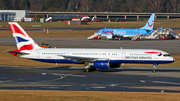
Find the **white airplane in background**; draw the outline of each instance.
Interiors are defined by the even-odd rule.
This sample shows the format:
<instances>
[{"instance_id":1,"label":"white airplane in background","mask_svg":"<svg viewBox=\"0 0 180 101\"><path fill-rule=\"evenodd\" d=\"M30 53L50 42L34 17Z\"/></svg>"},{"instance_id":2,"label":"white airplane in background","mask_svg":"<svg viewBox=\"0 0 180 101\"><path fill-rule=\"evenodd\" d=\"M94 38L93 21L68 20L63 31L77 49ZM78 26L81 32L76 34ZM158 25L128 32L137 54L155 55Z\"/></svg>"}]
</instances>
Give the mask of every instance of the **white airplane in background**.
<instances>
[{"instance_id":1,"label":"white airplane in background","mask_svg":"<svg viewBox=\"0 0 180 101\"><path fill-rule=\"evenodd\" d=\"M18 50L12 51L7 51L12 55L33 60L44 62L55 63L68 63L85 64L85 66L82 70L83 72L87 72L94 71L97 69L120 68L122 62L123 63L145 63L152 64L154 65L153 70L155 73L156 65L161 64L167 63L171 63L175 61L176 60L167 53L167 52L159 50L153 49L94 49L90 48L85 49L79 48L45 48L39 47L36 43L23 29L18 23L14 22L9 22L9 25L11 29L13 36L15 39L17 46Z\"/></svg>"}]
</instances>

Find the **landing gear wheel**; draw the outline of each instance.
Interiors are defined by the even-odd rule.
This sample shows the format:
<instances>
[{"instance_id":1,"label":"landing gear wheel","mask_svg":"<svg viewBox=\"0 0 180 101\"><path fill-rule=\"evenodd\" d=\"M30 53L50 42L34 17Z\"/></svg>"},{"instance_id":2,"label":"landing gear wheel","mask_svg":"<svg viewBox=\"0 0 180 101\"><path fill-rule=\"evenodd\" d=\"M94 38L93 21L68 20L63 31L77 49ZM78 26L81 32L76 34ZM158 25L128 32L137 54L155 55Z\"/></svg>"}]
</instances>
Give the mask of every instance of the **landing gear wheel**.
<instances>
[{"instance_id":1,"label":"landing gear wheel","mask_svg":"<svg viewBox=\"0 0 180 101\"><path fill-rule=\"evenodd\" d=\"M152 72L155 73L156 71L156 66L159 64L154 63L153 66L154 64Z\"/></svg>"},{"instance_id":2,"label":"landing gear wheel","mask_svg":"<svg viewBox=\"0 0 180 101\"><path fill-rule=\"evenodd\" d=\"M96 71L96 68L85 68L87 69L84 68L80 71L85 72L89 72Z\"/></svg>"},{"instance_id":3,"label":"landing gear wheel","mask_svg":"<svg viewBox=\"0 0 180 101\"><path fill-rule=\"evenodd\" d=\"M86 72L91 72L91 70L92 69L88 68L87 67Z\"/></svg>"},{"instance_id":4,"label":"landing gear wheel","mask_svg":"<svg viewBox=\"0 0 180 101\"><path fill-rule=\"evenodd\" d=\"M119 37L118 40L121 40L121 37Z\"/></svg>"},{"instance_id":5,"label":"landing gear wheel","mask_svg":"<svg viewBox=\"0 0 180 101\"><path fill-rule=\"evenodd\" d=\"M84 68L83 67L82 72L86 72L86 69Z\"/></svg>"},{"instance_id":6,"label":"landing gear wheel","mask_svg":"<svg viewBox=\"0 0 180 101\"><path fill-rule=\"evenodd\" d=\"M115 38L113 35L112 37L113 41Z\"/></svg>"}]
</instances>

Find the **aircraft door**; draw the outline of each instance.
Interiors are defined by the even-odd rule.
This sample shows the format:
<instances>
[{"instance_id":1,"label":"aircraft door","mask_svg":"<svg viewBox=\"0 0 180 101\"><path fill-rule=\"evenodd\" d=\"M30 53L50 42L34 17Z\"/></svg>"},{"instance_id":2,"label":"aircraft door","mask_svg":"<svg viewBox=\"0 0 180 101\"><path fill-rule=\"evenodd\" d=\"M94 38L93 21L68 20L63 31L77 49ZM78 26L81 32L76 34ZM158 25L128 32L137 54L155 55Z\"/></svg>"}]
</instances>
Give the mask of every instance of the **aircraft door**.
<instances>
[{"instance_id":1,"label":"aircraft door","mask_svg":"<svg viewBox=\"0 0 180 101\"><path fill-rule=\"evenodd\" d=\"M37 50L36 56L38 57L36 58L40 58L40 50Z\"/></svg>"},{"instance_id":2,"label":"aircraft door","mask_svg":"<svg viewBox=\"0 0 180 101\"><path fill-rule=\"evenodd\" d=\"M122 59L125 59L126 51L122 51Z\"/></svg>"}]
</instances>

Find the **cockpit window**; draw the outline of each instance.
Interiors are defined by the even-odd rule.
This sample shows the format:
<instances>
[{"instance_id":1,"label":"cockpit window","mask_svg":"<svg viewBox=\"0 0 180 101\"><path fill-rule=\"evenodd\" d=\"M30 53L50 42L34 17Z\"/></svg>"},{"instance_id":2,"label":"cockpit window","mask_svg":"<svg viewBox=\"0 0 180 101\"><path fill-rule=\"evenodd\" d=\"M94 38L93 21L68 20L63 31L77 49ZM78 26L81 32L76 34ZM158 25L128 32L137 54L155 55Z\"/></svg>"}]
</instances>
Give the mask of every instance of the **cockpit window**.
<instances>
[{"instance_id":1,"label":"cockpit window","mask_svg":"<svg viewBox=\"0 0 180 101\"><path fill-rule=\"evenodd\" d=\"M170 56L170 54L165 54L162 56L166 57Z\"/></svg>"}]
</instances>

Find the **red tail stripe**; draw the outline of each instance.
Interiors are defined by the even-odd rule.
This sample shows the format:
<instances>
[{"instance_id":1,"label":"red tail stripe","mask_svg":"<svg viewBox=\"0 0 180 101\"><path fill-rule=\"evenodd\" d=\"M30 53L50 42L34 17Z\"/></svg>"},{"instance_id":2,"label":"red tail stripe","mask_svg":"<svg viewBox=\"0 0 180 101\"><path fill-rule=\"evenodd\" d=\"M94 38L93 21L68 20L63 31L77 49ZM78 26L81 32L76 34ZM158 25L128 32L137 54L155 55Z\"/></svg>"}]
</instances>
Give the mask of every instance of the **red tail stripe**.
<instances>
[{"instance_id":1,"label":"red tail stripe","mask_svg":"<svg viewBox=\"0 0 180 101\"><path fill-rule=\"evenodd\" d=\"M19 48L19 50L27 50L25 49L29 50L32 50L35 46L32 44L28 45L25 45Z\"/></svg>"},{"instance_id":2,"label":"red tail stripe","mask_svg":"<svg viewBox=\"0 0 180 101\"><path fill-rule=\"evenodd\" d=\"M19 33L27 37L28 37L30 36L26 34L14 24L9 24L11 29L12 33Z\"/></svg>"},{"instance_id":3,"label":"red tail stripe","mask_svg":"<svg viewBox=\"0 0 180 101\"><path fill-rule=\"evenodd\" d=\"M163 54L160 52L146 52L144 53L155 54Z\"/></svg>"},{"instance_id":4,"label":"red tail stripe","mask_svg":"<svg viewBox=\"0 0 180 101\"><path fill-rule=\"evenodd\" d=\"M16 56L18 54L16 53L10 52L10 54ZM13 52L20 52L20 50L16 50Z\"/></svg>"}]
</instances>

